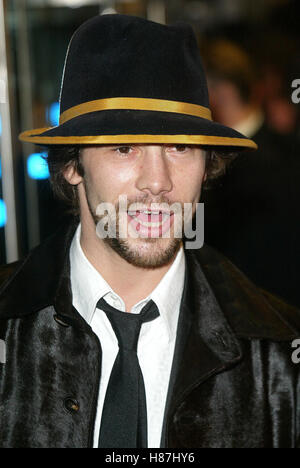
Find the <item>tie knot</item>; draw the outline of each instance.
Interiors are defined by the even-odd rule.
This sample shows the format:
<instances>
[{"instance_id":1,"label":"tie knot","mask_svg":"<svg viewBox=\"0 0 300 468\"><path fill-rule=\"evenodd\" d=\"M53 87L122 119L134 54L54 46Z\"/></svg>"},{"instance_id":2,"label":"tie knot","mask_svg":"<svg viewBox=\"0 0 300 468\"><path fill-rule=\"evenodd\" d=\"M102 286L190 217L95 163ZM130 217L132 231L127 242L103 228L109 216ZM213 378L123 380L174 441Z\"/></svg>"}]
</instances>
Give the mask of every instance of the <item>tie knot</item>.
<instances>
[{"instance_id":1,"label":"tie knot","mask_svg":"<svg viewBox=\"0 0 300 468\"><path fill-rule=\"evenodd\" d=\"M143 323L151 321L159 316L159 312L157 307L153 300L150 300L143 308L139 314L134 314L120 311L107 303L102 297L97 303L97 307L105 312L117 337L120 350L123 349L137 351L137 345L141 327Z\"/></svg>"}]
</instances>

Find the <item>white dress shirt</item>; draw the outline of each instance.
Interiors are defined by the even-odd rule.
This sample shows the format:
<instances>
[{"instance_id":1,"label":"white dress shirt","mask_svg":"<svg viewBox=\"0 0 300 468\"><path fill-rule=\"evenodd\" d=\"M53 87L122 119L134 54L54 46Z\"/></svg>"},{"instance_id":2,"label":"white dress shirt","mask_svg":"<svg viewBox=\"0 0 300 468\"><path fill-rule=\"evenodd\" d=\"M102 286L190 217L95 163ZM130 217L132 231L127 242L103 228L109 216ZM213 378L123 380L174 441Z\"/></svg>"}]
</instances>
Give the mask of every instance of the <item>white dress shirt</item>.
<instances>
[{"instance_id":1,"label":"white dress shirt","mask_svg":"<svg viewBox=\"0 0 300 468\"><path fill-rule=\"evenodd\" d=\"M180 305L184 286L185 266L185 258L182 246L177 254L175 259L170 268L150 295L133 306L130 313L139 313L146 303L151 299L155 302L161 315L154 320L143 324L140 333L137 352L140 365L144 378L147 406L148 434L148 448L159 448L160 446L165 406L174 352ZM100 340L102 351L102 360L101 377L96 418L94 432L94 448L98 447L98 442L102 411L107 387L114 362L118 352L118 342L109 320L104 312L96 307L98 301L103 297L110 305L125 312L125 304L88 260L82 250L80 243L81 224L79 224L71 244L70 253L71 283L73 298L73 305L90 326Z\"/></svg>"}]
</instances>

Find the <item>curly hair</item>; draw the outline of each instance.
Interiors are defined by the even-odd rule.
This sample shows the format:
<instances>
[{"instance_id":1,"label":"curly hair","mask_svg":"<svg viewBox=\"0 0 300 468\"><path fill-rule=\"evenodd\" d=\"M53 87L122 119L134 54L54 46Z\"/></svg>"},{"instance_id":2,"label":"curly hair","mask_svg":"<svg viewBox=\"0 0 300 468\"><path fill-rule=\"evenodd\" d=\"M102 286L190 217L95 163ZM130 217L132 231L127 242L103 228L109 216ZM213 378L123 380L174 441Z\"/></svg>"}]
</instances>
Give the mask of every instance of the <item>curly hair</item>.
<instances>
[{"instance_id":1,"label":"curly hair","mask_svg":"<svg viewBox=\"0 0 300 468\"><path fill-rule=\"evenodd\" d=\"M79 215L79 202L78 198L77 187L70 184L64 177L64 172L68 166L73 166L80 176L84 177L84 169L81 162L80 154L81 150L84 146L76 145L54 145L49 147L45 158L48 163L50 178L50 183L55 196L66 203L69 208L69 212L77 216ZM212 182L224 174L229 163L236 157L237 153L229 152L227 148L221 148L217 150L215 148L203 147L206 151L206 164L207 178L203 185L204 190L213 186Z\"/></svg>"},{"instance_id":2,"label":"curly hair","mask_svg":"<svg viewBox=\"0 0 300 468\"><path fill-rule=\"evenodd\" d=\"M69 207L68 211L70 214L79 215L79 204L77 187L69 183L66 179L64 175L65 170L70 166L73 166L80 176L84 176L84 170L80 158L80 152L81 146L77 145L72 146L70 145L56 145L48 148L45 158L48 164L50 176L50 183L55 197L65 203Z\"/></svg>"}]
</instances>

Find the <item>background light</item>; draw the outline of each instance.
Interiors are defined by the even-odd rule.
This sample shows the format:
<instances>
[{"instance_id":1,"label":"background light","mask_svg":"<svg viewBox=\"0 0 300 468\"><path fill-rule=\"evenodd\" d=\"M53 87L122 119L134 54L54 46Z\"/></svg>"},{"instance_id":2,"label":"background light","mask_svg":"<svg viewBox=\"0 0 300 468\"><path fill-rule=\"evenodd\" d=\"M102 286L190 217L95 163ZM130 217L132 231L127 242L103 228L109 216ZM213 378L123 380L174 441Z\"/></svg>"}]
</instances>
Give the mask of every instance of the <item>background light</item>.
<instances>
[{"instance_id":1,"label":"background light","mask_svg":"<svg viewBox=\"0 0 300 468\"><path fill-rule=\"evenodd\" d=\"M49 122L51 126L56 126L59 124L60 108L59 102L53 102L46 110L46 118Z\"/></svg>"},{"instance_id":2,"label":"background light","mask_svg":"<svg viewBox=\"0 0 300 468\"><path fill-rule=\"evenodd\" d=\"M42 158L48 155L45 153L33 153L28 157L27 162L27 171L29 176L33 179L45 179L49 178L49 171L47 161L46 161Z\"/></svg>"},{"instance_id":3,"label":"background light","mask_svg":"<svg viewBox=\"0 0 300 468\"><path fill-rule=\"evenodd\" d=\"M50 3L54 5L55 6L64 6L73 8L77 8L83 6L86 1L87 0L50 0Z\"/></svg>"},{"instance_id":4,"label":"background light","mask_svg":"<svg viewBox=\"0 0 300 468\"><path fill-rule=\"evenodd\" d=\"M6 223L7 219L7 215L5 202L1 199L0 200L0 228L4 227Z\"/></svg>"},{"instance_id":5,"label":"background light","mask_svg":"<svg viewBox=\"0 0 300 468\"><path fill-rule=\"evenodd\" d=\"M101 15L113 14L117 14L117 11L113 8L105 8L101 13Z\"/></svg>"}]
</instances>

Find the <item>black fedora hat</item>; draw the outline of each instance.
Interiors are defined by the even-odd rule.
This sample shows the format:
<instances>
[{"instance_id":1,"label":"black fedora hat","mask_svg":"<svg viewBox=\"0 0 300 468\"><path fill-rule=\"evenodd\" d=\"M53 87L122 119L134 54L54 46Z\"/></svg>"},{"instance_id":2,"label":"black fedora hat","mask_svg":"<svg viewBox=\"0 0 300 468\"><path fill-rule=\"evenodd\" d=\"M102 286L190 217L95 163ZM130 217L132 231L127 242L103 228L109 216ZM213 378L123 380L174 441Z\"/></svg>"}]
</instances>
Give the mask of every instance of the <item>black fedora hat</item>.
<instances>
[{"instance_id":1,"label":"black fedora hat","mask_svg":"<svg viewBox=\"0 0 300 468\"><path fill-rule=\"evenodd\" d=\"M178 143L256 149L257 145L251 140L234 130L212 121L205 75L196 40L191 27L186 24L166 26L140 18L123 15L105 15L92 18L80 26L73 36L68 47L63 76L60 99L60 120L58 126L27 131L20 135L20 140L46 145L61 144Z\"/></svg>"}]
</instances>

